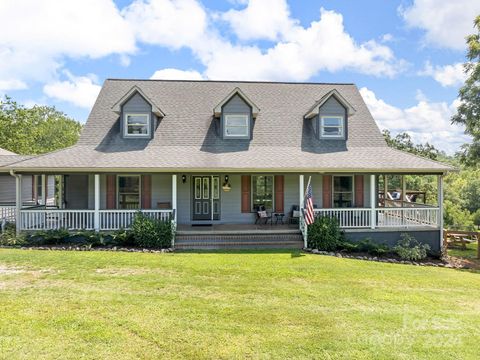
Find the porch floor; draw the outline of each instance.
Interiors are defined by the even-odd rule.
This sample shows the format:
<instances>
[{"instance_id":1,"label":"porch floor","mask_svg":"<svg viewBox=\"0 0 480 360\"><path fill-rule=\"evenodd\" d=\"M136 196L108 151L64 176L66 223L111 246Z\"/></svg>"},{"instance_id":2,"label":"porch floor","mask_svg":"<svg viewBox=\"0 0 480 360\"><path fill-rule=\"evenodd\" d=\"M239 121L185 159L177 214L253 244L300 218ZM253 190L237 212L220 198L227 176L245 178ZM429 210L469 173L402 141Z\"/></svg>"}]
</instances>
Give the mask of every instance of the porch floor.
<instances>
[{"instance_id":1,"label":"porch floor","mask_svg":"<svg viewBox=\"0 0 480 360\"><path fill-rule=\"evenodd\" d=\"M263 224L259 225L255 224L216 224L209 226L196 226L181 224L177 225L177 235L188 235L192 234L213 235L221 235L254 234L296 234L300 233L298 224Z\"/></svg>"}]
</instances>

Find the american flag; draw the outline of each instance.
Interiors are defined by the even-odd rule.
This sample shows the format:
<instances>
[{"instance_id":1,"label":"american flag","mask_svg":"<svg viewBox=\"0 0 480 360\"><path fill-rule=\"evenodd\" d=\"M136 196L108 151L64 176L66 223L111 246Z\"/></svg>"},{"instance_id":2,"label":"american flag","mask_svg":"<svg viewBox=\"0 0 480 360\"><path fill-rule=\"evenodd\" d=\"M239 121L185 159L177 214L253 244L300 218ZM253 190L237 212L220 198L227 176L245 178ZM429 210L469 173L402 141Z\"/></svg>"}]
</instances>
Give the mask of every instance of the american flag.
<instances>
[{"instance_id":1,"label":"american flag","mask_svg":"<svg viewBox=\"0 0 480 360\"><path fill-rule=\"evenodd\" d=\"M304 215L306 224L309 225L313 223L314 221L313 197L312 190L311 181L311 177L310 176L305 194L304 209Z\"/></svg>"}]
</instances>

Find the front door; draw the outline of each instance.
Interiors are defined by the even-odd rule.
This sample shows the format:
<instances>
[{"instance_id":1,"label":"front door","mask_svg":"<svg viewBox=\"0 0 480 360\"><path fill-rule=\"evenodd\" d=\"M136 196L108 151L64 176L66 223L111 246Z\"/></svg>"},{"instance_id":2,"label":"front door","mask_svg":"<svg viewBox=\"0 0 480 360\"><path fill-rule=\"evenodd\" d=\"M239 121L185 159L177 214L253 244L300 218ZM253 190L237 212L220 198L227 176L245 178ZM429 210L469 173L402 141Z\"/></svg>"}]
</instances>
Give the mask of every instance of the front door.
<instances>
[{"instance_id":1,"label":"front door","mask_svg":"<svg viewBox=\"0 0 480 360\"><path fill-rule=\"evenodd\" d=\"M193 176L193 220L220 220L220 189L219 176Z\"/></svg>"}]
</instances>

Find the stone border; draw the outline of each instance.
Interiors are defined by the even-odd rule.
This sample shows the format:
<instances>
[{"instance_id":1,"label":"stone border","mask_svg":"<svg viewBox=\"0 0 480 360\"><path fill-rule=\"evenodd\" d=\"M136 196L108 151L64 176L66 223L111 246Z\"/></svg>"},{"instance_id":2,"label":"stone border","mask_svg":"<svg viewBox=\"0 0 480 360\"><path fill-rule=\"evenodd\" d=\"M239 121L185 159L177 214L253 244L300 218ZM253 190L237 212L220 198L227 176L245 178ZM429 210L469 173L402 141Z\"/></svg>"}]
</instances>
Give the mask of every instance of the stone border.
<instances>
[{"instance_id":1,"label":"stone border","mask_svg":"<svg viewBox=\"0 0 480 360\"><path fill-rule=\"evenodd\" d=\"M93 247L86 245L88 246L24 246L20 247L6 246L1 246L0 248L10 249L33 250L61 251L99 251L124 252L147 253L170 253L176 251L172 248L158 249L134 248L113 246L115 247Z\"/></svg>"},{"instance_id":2,"label":"stone border","mask_svg":"<svg viewBox=\"0 0 480 360\"><path fill-rule=\"evenodd\" d=\"M439 267L461 269L468 269L468 267L463 266L459 264L452 264L447 261L443 259L436 261L412 261L402 260L391 258L386 258L368 255L354 255L351 253L346 253L334 252L322 251L315 249L306 248L302 250L312 254L319 255L330 256L334 257L352 259L386 263L402 264L418 266L424 266Z\"/></svg>"}]
</instances>

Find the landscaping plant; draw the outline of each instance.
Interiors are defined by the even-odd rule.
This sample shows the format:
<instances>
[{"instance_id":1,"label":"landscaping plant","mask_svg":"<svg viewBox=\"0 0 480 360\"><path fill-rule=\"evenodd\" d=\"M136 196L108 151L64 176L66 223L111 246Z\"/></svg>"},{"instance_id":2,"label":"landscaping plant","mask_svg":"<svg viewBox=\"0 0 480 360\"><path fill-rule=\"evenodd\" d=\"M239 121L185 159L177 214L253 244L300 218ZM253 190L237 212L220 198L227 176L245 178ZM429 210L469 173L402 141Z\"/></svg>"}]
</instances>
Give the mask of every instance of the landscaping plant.
<instances>
[{"instance_id":1,"label":"landscaping plant","mask_svg":"<svg viewBox=\"0 0 480 360\"><path fill-rule=\"evenodd\" d=\"M402 260L408 260L412 261L425 259L427 257L427 253L430 249L430 246L427 244L422 244L417 241L414 237L406 233L401 233L401 239L397 243L397 244L394 248L395 252L399 255Z\"/></svg>"},{"instance_id":2,"label":"landscaping plant","mask_svg":"<svg viewBox=\"0 0 480 360\"><path fill-rule=\"evenodd\" d=\"M343 239L343 234L340 229L339 224L337 219L333 217L322 216L316 218L314 223L308 227L308 247L324 251L335 251L340 243Z\"/></svg>"},{"instance_id":3,"label":"landscaping plant","mask_svg":"<svg viewBox=\"0 0 480 360\"><path fill-rule=\"evenodd\" d=\"M166 248L171 246L173 231L171 221L164 221L151 218L139 212L135 216L132 225L132 232L135 243L138 246L148 248Z\"/></svg>"}]
</instances>

